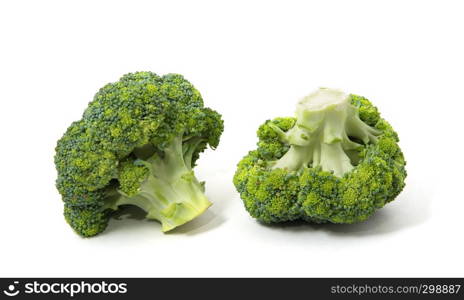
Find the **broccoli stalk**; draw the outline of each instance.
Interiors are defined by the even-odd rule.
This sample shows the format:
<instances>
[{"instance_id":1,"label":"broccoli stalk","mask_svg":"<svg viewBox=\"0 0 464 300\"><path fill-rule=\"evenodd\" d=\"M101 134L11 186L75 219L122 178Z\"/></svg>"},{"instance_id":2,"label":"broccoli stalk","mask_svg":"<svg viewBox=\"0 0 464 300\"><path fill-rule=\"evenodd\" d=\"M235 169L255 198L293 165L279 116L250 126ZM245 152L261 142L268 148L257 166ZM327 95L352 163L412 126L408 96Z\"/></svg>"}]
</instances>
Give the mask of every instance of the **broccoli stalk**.
<instances>
[{"instance_id":1,"label":"broccoli stalk","mask_svg":"<svg viewBox=\"0 0 464 300\"><path fill-rule=\"evenodd\" d=\"M204 193L204 185L197 180L192 169L192 157L199 144L205 141L200 138L191 138L183 142L182 134L173 138L171 142L165 147L162 153L155 152L149 158L144 159L147 153L154 152L150 145L146 146L133 152L138 158L129 167L124 168L120 179L121 187L118 191L120 197L113 197L113 201L108 201L108 207L115 210L121 205L135 205L147 212L146 218L158 220L162 225L162 231L166 232L191 220L202 214L212 204L206 197ZM136 186L138 174L141 170L146 173L145 179Z\"/></svg>"},{"instance_id":2,"label":"broccoli stalk","mask_svg":"<svg viewBox=\"0 0 464 300\"><path fill-rule=\"evenodd\" d=\"M358 108L352 105L349 96L338 90L322 88L304 98L297 104L296 115L297 120L295 126L287 132L282 131L278 126L270 122L270 126L278 133L281 141L290 145L290 149L278 160L272 163L272 169L286 169L292 171L299 171L308 166L319 167L325 171L333 171L334 176L341 177L352 170L359 160L358 151L362 148L362 144L375 143L380 132L363 122L359 117Z\"/></svg>"}]
</instances>

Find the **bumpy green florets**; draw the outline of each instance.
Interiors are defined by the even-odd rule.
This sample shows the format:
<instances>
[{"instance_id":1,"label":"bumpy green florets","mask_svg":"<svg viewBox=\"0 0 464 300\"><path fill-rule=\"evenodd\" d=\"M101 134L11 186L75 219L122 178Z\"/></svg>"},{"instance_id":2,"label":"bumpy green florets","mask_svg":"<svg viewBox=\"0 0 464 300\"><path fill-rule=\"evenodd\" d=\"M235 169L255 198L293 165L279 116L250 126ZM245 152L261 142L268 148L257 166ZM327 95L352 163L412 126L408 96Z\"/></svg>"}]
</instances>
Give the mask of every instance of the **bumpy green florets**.
<instances>
[{"instance_id":1,"label":"bumpy green florets","mask_svg":"<svg viewBox=\"0 0 464 300\"><path fill-rule=\"evenodd\" d=\"M128 158L120 162L118 170L118 174L119 190L125 194L125 195L132 196L136 195L139 191L142 184L146 179L149 174L149 169L145 165L137 163L137 161L132 158Z\"/></svg>"},{"instance_id":2,"label":"bumpy green florets","mask_svg":"<svg viewBox=\"0 0 464 300\"><path fill-rule=\"evenodd\" d=\"M288 151L289 145L281 141L280 137L272 125L274 125L278 127L285 132L292 128L295 124L296 118L276 118L276 119L268 121L259 127L257 134L259 139L258 146L258 150L262 158L269 160L273 160L279 158Z\"/></svg>"},{"instance_id":3,"label":"bumpy green florets","mask_svg":"<svg viewBox=\"0 0 464 300\"><path fill-rule=\"evenodd\" d=\"M85 237L90 237L95 235L105 230L107 226L108 220L109 211L104 209L99 205L76 206L65 204L64 207L64 215L66 220L76 232Z\"/></svg>"},{"instance_id":4,"label":"bumpy green florets","mask_svg":"<svg viewBox=\"0 0 464 300\"><path fill-rule=\"evenodd\" d=\"M279 118L265 123L258 128L258 150L252 151L239 162L234 179L234 183L250 215L266 223L291 221L299 219L314 222L351 223L364 221L378 209L394 199L402 191L406 174L404 157L398 145L398 136L387 122L381 118L377 109L365 98L350 94L351 105L357 108L360 120L373 128L369 129L376 136L364 142L354 137L349 138L358 145L350 155L352 169L341 176L336 176L333 172L322 170L320 166L314 166L310 163L297 170L273 167L293 146L288 142L288 133L297 123L297 118Z\"/></svg>"},{"instance_id":5,"label":"bumpy green florets","mask_svg":"<svg viewBox=\"0 0 464 300\"><path fill-rule=\"evenodd\" d=\"M108 84L99 90L85 111L81 120L72 123L58 143L56 149L55 164L58 172L57 187L65 203L65 217L69 224L82 236L92 236L105 229L109 214L120 205L129 204L130 200L148 211L149 215L158 215L153 212L159 200L169 206L169 201L175 202L174 208L182 201L175 199L166 200L155 195L155 185L155 178L169 184L183 187L184 202L188 200L187 182L177 182L184 173L189 173L200 155L207 147L216 148L223 130L223 123L219 114L211 109L204 107L202 97L192 84L176 73L160 76L150 72L139 72L123 75L118 82ZM128 199L141 191L142 184L151 177L152 185L147 193L146 204L140 198ZM156 161L157 167L148 168L144 161ZM171 223L169 228L179 225L179 221ZM158 174L149 176L150 171ZM195 197L200 197L194 189ZM204 206L208 205L205 197ZM160 205L155 209L163 209Z\"/></svg>"}]
</instances>

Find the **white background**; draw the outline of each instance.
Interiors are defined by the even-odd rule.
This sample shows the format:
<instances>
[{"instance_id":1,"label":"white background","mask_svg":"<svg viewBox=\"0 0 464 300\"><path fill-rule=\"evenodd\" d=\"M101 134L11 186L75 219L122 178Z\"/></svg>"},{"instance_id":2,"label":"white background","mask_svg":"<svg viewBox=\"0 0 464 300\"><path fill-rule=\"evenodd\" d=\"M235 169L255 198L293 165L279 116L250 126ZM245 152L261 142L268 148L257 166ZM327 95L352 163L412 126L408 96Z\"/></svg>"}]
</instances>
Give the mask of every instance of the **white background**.
<instances>
[{"instance_id":1,"label":"white background","mask_svg":"<svg viewBox=\"0 0 464 300\"><path fill-rule=\"evenodd\" d=\"M1 217L0 276L464 276L463 210L463 132L464 22L462 1L94 1L19 1L3 1L0 5L0 147ZM159 74L181 73L200 90L207 105L223 114L226 128L218 150L203 153L196 175L207 182L207 194L214 204L203 216L171 233L162 234L158 223L123 216L121 220L111 220L108 229L98 237L87 239L78 237L63 220L61 199L54 186L56 175L53 158L56 141L71 122L78 119L96 91L105 83L115 81L124 73L148 69ZM400 135L400 143L408 162L407 186L401 195L365 223L354 225L329 225L263 226L248 216L231 182L236 164L242 156L255 147L257 126L269 118L292 115L296 101L320 86L334 87L366 96L375 104Z\"/></svg>"}]
</instances>

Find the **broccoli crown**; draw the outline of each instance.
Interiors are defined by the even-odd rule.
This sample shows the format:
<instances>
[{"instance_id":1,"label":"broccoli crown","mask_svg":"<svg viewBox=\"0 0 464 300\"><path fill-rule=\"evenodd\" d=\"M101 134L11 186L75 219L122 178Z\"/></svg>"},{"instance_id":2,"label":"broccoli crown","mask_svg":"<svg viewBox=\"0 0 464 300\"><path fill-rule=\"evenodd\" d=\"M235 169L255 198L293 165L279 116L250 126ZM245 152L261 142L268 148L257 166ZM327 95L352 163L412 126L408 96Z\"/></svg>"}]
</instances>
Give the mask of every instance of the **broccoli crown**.
<instances>
[{"instance_id":1,"label":"broccoli crown","mask_svg":"<svg viewBox=\"0 0 464 300\"><path fill-rule=\"evenodd\" d=\"M296 117L277 118L266 122L258 128L258 148L248 153L239 163L234 178L234 184L251 216L266 223L302 220L318 223L330 222L335 223L351 223L364 221L378 209L394 199L403 189L406 176L405 161L401 150L398 145L398 136L391 126L381 117L376 107L364 97L353 95L345 95L341 91L329 89L322 89L306 97L297 104Z\"/></svg>"},{"instance_id":2,"label":"broccoli crown","mask_svg":"<svg viewBox=\"0 0 464 300\"><path fill-rule=\"evenodd\" d=\"M211 204L203 194L203 184L196 179L192 169L200 155L207 147L216 148L223 130L223 123L220 114L204 106L201 95L193 86L179 74L170 74L159 76L151 72L137 72L124 75L117 82L108 84L99 90L85 111L81 120L72 123L56 146L55 164L58 174L56 183L65 205L65 218L75 231L83 236L93 236L104 230L111 212L117 209L121 205L136 205L147 211L147 218L159 219L165 232L190 220L200 214Z\"/></svg>"}]
</instances>

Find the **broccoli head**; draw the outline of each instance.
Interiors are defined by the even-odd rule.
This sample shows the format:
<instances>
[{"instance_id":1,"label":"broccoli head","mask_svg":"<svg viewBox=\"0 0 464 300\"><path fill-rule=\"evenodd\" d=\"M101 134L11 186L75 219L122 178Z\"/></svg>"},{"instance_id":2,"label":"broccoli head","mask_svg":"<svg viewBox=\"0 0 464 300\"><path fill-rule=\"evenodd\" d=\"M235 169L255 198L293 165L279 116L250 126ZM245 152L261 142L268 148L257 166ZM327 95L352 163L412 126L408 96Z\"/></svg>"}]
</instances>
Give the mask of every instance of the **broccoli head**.
<instances>
[{"instance_id":1,"label":"broccoli head","mask_svg":"<svg viewBox=\"0 0 464 300\"><path fill-rule=\"evenodd\" d=\"M204 106L202 98L194 86L177 73L160 76L150 72L137 72L124 75L118 82L108 84L99 90L84 112L82 119L71 124L56 146L55 164L58 174L56 184L64 202L64 215L66 220L77 233L85 237L93 236L105 230L111 213L123 205L135 205L146 211L146 217L161 222L163 231L168 231L193 219L205 211L211 204L204 194L204 184L195 177L193 169L200 153L208 147L217 148L223 129L223 122L220 114Z\"/></svg>"},{"instance_id":2,"label":"broccoli head","mask_svg":"<svg viewBox=\"0 0 464 300\"><path fill-rule=\"evenodd\" d=\"M302 99L297 105L295 117L277 118L266 122L258 128L258 149L249 152L239 163L234 178L234 184L251 216L266 223L300 220L318 223L352 223L364 221L378 209L394 199L403 189L406 176L405 161L401 150L398 145L398 136L389 124L380 116L376 107L364 97L353 95L347 95L338 90L322 88Z\"/></svg>"}]
</instances>

